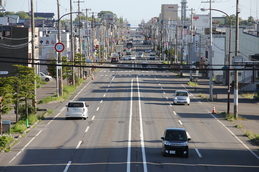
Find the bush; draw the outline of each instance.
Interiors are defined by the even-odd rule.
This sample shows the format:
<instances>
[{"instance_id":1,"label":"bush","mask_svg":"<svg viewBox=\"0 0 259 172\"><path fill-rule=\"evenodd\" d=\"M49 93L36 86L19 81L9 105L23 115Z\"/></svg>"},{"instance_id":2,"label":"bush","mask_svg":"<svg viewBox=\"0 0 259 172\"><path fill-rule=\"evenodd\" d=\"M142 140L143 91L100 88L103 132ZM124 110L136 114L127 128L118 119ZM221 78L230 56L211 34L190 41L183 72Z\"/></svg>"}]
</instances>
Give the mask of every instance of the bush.
<instances>
[{"instance_id":1,"label":"bush","mask_svg":"<svg viewBox=\"0 0 259 172\"><path fill-rule=\"evenodd\" d=\"M19 105L18 112L21 116L21 119L25 119L26 117L26 111L25 104L21 105ZM28 105L28 113L31 114L36 114L37 110L36 112L36 108L31 105Z\"/></svg>"},{"instance_id":2,"label":"bush","mask_svg":"<svg viewBox=\"0 0 259 172\"><path fill-rule=\"evenodd\" d=\"M12 137L7 136L3 135L5 136L1 136L0 139L0 150L2 150L6 149L9 144L13 139Z\"/></svg>"}]
</instances>

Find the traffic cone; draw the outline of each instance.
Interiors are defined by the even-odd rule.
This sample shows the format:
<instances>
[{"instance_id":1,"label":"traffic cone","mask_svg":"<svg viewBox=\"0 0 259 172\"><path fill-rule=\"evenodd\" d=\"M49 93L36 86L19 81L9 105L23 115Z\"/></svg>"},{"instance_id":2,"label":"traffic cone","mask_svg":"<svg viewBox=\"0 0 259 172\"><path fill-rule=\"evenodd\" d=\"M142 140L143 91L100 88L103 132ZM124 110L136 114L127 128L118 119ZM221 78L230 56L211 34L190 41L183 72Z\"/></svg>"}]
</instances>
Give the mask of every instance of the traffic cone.
<instances>
[{"instance_id":1,"label":"traffic cone","mask_svg":"<svg viewBox=\"0 0 259 172\"><path fill-rule=\"evenodd\" d=\"M216 110L214 105L212 112L212 114L216 114Z\"/></svg>"},{"instance_id":2,"label":"traffic cone","mask_svg":"<svg viewBox=\"0 0 259 172\"><path fill-rule=\"evenodd\" d=\"M94 80L94 75L92 75L92 80Z\"/></svg>"}]
</instances>

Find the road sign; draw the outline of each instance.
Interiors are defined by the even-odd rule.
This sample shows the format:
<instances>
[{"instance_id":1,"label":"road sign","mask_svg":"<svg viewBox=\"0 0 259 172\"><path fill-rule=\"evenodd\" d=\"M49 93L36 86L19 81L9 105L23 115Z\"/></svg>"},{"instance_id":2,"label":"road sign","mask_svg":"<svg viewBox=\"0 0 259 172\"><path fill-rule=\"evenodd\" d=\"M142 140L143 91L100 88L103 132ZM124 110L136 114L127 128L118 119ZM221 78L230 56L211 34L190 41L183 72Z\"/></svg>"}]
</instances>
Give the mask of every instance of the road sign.
<instances>
[{"instance_id":1,"label":"road sign","mask_svg":"<svg viewBox=\"0 0 259 172\"><path fill-rule=\"evenodd\" d=\"M61 52L64 51L65 46L64 45L63 43L59 42L55 44L54 48L57 52Z\"/></svg>"},{"instance_id":2,"label":"road sign","mask_svg":"<svg viewBox=\"0 0 259 172\"><path fill-rule=\"evenodd\" d=\"M8 71L0 71L0 74L8 74Z\"/></svg>"}]
</instances>

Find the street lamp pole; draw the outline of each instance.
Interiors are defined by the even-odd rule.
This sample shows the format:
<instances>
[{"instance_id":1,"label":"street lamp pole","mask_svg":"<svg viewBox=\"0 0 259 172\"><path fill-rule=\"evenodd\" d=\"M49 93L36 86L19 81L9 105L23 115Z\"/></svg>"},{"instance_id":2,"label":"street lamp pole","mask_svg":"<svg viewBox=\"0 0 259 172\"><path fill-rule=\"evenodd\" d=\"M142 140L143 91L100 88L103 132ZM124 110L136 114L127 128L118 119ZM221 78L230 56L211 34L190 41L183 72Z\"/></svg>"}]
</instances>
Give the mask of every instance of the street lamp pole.
<instances>
[{"instance_id":1,"label":"street lamp pole","mask_svg":"<svg viewBox=\"0 0 259 172\"><path fill-rule=\"evenodd\" d=\"M229 29L229 46L228 61L227 79L228 89L228 95L227 100L228 98L227 107L227 114L231 113L230 112L230 71L231 59L230 61L231 57L231 46L232 30L232 20L230 16L225 12L217 9L207 9L201 8L201 11L211 10L220 12L224 14L228 17L230 22Z\"/></svg>"}]
</instances>

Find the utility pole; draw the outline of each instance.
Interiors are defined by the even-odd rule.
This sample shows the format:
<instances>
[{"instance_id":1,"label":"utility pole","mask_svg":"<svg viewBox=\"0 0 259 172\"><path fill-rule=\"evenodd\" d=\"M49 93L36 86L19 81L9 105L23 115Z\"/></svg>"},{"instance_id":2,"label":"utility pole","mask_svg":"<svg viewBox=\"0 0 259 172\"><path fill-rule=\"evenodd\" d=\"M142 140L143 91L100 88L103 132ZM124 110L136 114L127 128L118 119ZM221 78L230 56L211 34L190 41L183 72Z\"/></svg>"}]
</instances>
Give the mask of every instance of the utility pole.
<instances>
[{"instance_id":1,"label":"utility pole","mask_svg":"<svg viewBox=\"0 0 259 172\"><path fill-rule=\"evenodd\" d=\"M58 86L59 90L58 88L59 93L58 96L62 96L63 94L63 81L62 70L62 66L58 66L58 76L57 80L58 82ZM61 31L60 16L60 2L61 1L57 0L57 4L58 18L58 42L61 42ZM61 52L58 52L58 63L59 65L63 63L62 62Z\"/></svg>"},{"instance_id":2,"label":"utility pole","mask_svg":"<svg viewBox=\"0 0 259 172\"><path fill-rule=\"evenodd\" d=\"M82 66L81 68L82 64L82 47L81 34L80 24L81 25L80 15L79 11L80 13L80 3L82 3L85 1L81 1L77 0L79 1L74 1L74 3L78 3L78 30L79 36L78 34L79 40L79 53L81 54L80 59L80 64L79 73L79 77L82 78Z\"/></svg>"},{"instance_id":3,"label":"utility pole","mask_svg":"<svg viewBox=\"0 0 259 172\"><path fill-rule=\"evenodd\" d=\"M74 40L73 27L72 12L73 8L72 10L72 0L70 0L70 36L71 42L70 55L72 63L72 68L71 66L72 70L72 76L71 74L72 85L75 85L75 81L74 66Z\"/></svg>"},{"instance_id":4,"label":"utility pole","mask_svg":"<svg viewBox=\"0 0 259 172\"><path fill-rule=\"evenodd\" d=\"M193 8L191 8L191 30L190 31L191 35L190 42L189 47L190 45L189 52L189 64L191 64L190 67L190 81L192 81L192 70L191 66L192 64L192 60L193 46Z\"/></svg>"},{"instance_id":5,"label":"utility pole","mask_svg":"<svg viewBox=\"0 0 259 172\"><path fill-rule=\"evenodd\" d=\"M181 40L182 38L181 43L181 59L180 63L181 63L180 67L182 70L183 65L182 67L183 63L183 58L184 54L183 52L185 44L184 39L184 29L186 18L186 11L187 5L186 7L187 1L188 0L182 0L181 3L181 20L182 24L180 25L182 25L181 30ZM181 70L180 69L180 73L181 77L183 75L183 71Z\"/></svg>"},{"instance_id":6,"label":"utility pole","mask_svg":"<svg viewBox=\"0 0 259 172\"><path fill-rule=\"evenodd\" d=\"M35 57L35 32L34 17L34 0L31 0L31 29L32 37L31 35L32 39L32 52L31 57L32 55L31 59L32 57L32 66L34 69L35 74L36 72ZM36 82L36 77L34 80L34 97L32 101L33 101L32 104L36 109L36 87L37 83Z\"/></svg>"},{"instance_id":7,"label":"utility pole","mask_svg":"<svg viewBox=\"0 0 259 172\"><path fill-rule=\"evenodd\" d=\"M234 88L234 116L237 120L238 116L238 70L235 70ZM239 56L238 55L239 47L239 0L236 0L236 32L235 39L236 37L235 46L235 57Z\"/></svg>"},{"instance_id":8,"label":"utility pole","mask_svg":"<svg viewBox=\"0 0 259 172\"><path fill-rule=\"evenodd\" d=\"M86 24L87 38L87 45L86 43L87 47L87 54L86 52L88 59L89 57L89 50L90 52L89 45L90 45L89 42L90 41L89 36L88 23L88 10L92 10L90 9L85 9L86 11Z\"/></svg>"},{"instance_id":9,"label":"utility pole","mask_svg":"<svg viewBox=\"0 0 259 172\"><path fill-rule=\"evenodd\" d=\"M212 28L212 9L211 11L212 7L212 0L210 0L210 38L209 53L209 69L210 67L209 74L209 81L210 87L209 92L210 96L210 100L213 101L213 84L212 79L213 75L212 66L212 62L213 58L211 57L213 57L212 52L212 35L213 37Z\"/></svg>"}]
</instances>

